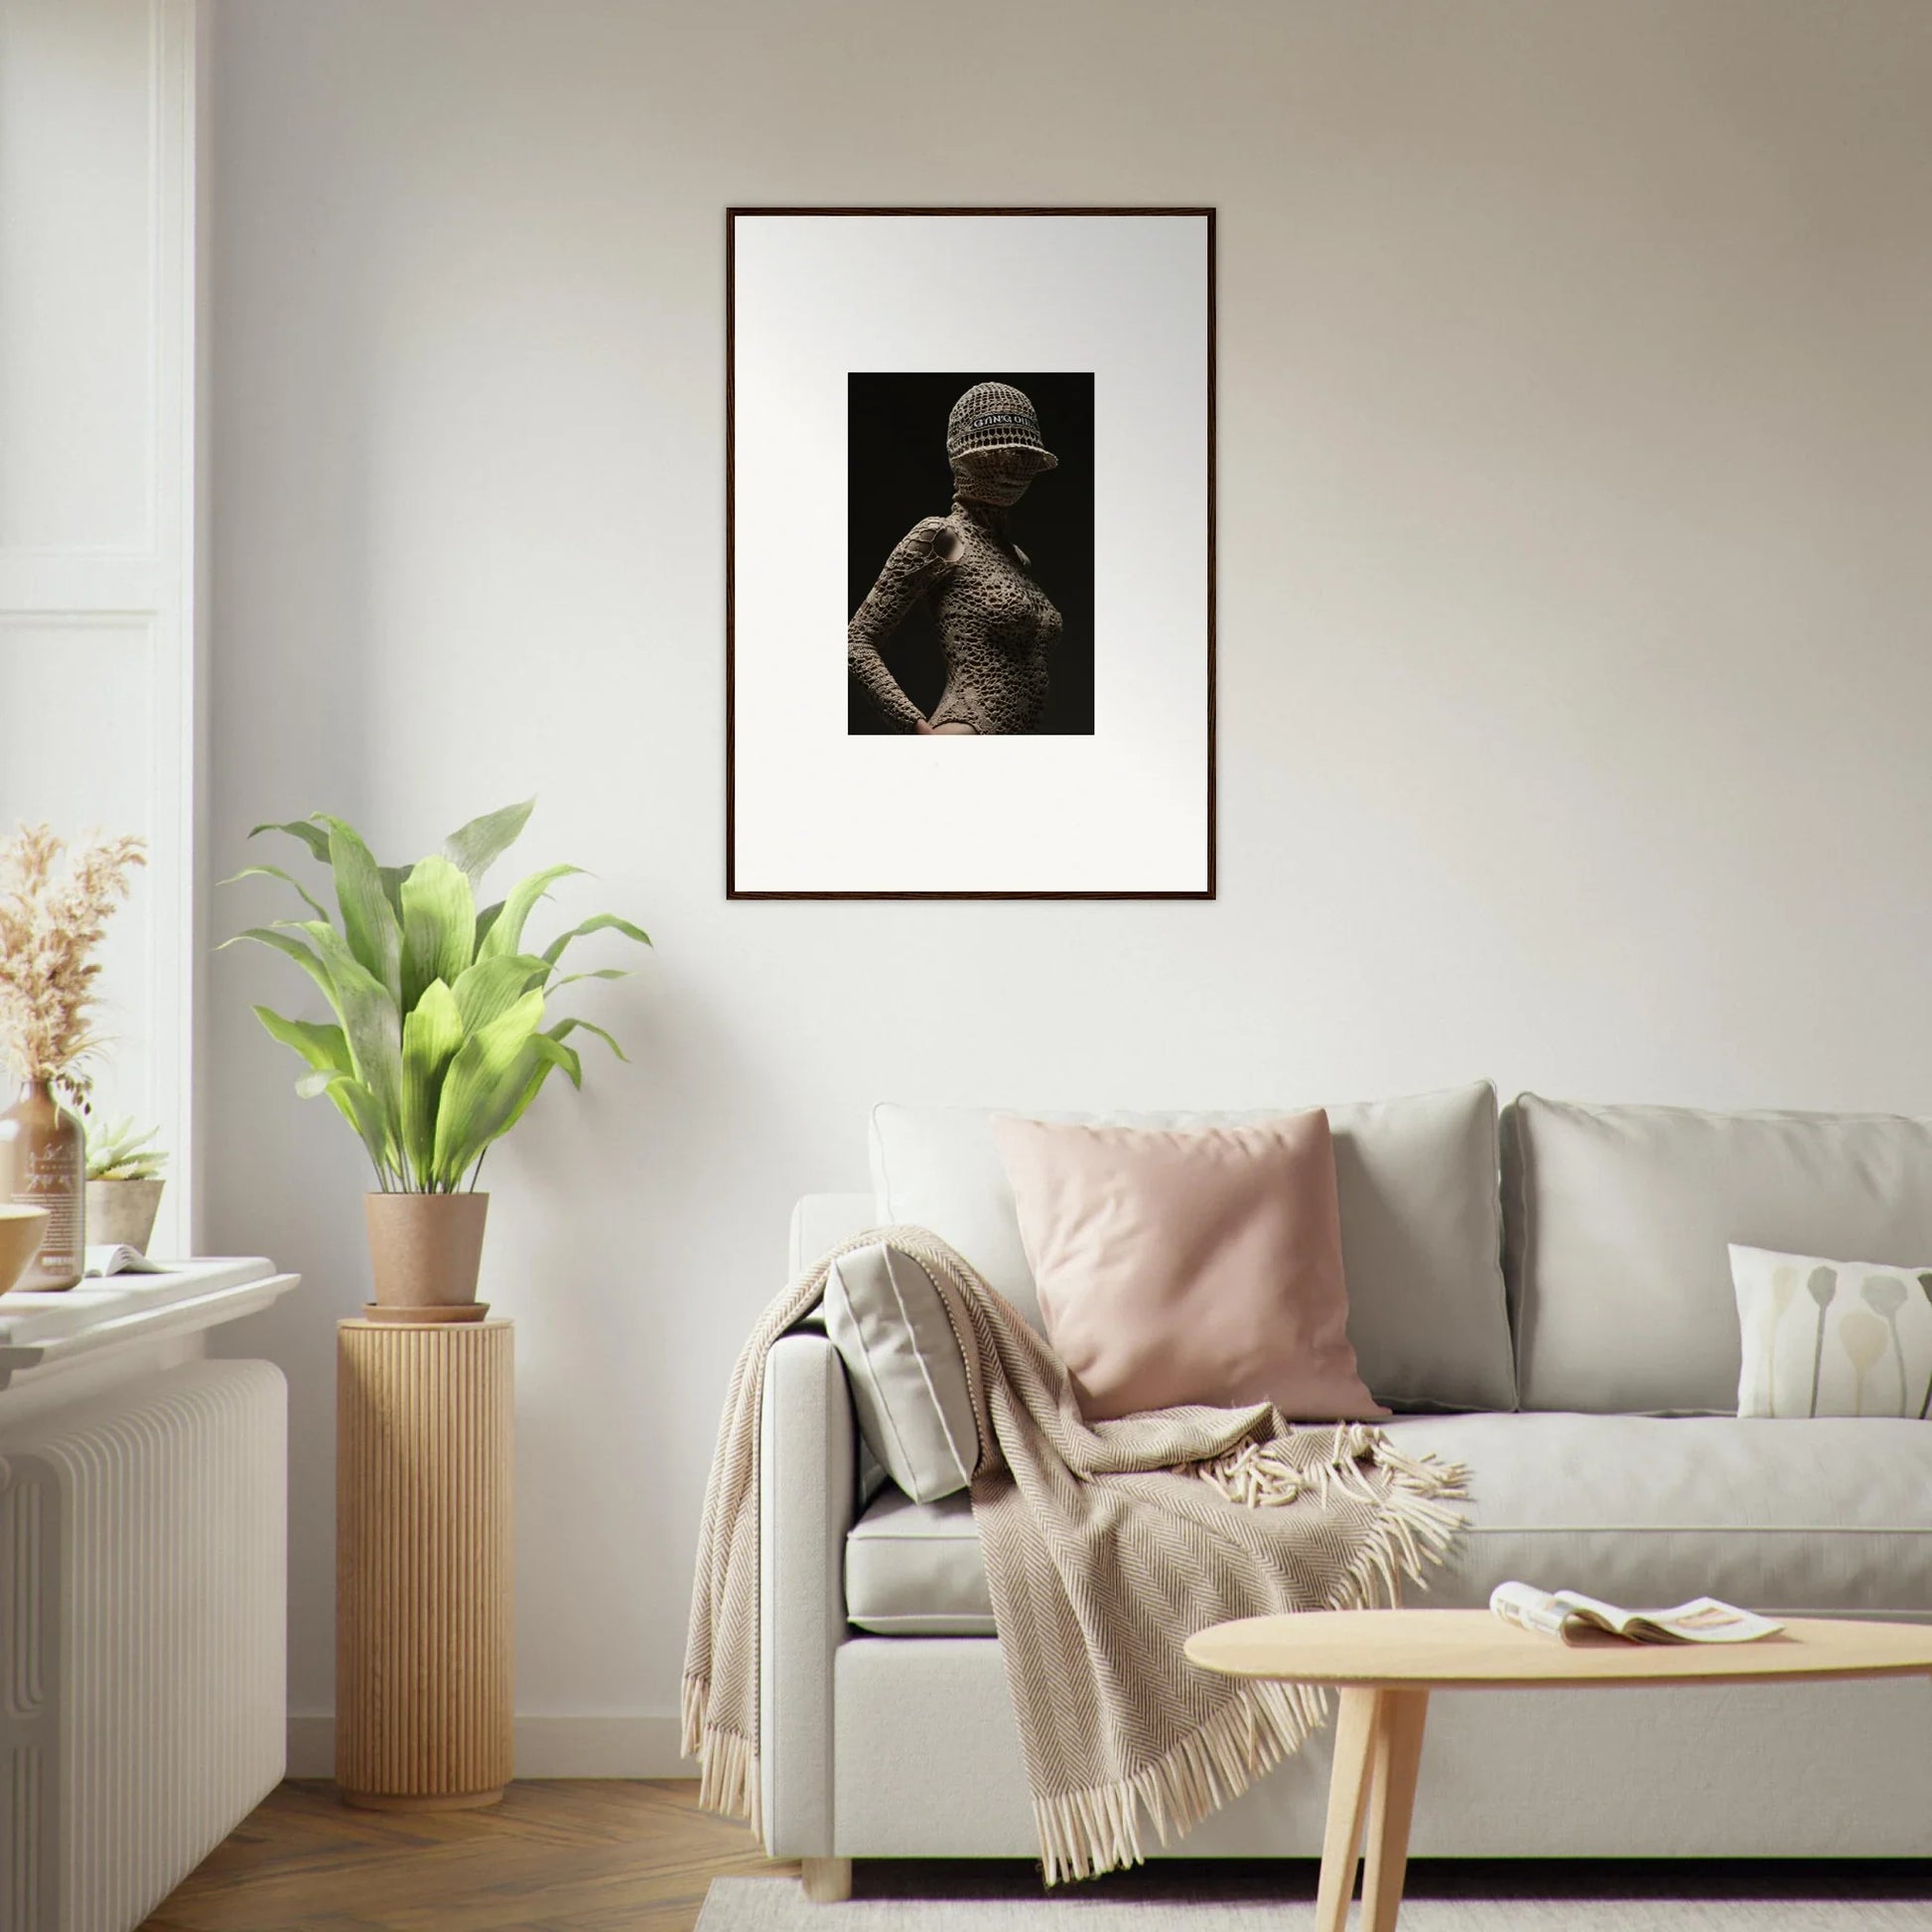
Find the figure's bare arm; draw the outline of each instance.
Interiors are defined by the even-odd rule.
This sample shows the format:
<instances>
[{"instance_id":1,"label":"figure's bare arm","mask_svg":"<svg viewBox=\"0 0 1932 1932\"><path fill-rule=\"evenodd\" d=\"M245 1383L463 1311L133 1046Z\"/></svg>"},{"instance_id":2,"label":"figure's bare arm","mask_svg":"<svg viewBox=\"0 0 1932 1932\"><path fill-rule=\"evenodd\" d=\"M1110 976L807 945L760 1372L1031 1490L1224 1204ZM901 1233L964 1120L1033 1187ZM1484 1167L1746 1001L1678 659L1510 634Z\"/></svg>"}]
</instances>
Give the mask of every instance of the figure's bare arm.
<instances>
[{"instance_id":1,"label":"figure's bare arm","mask_svg":"<svg viewBox=\"0 0 1932 1932\"><path fill-rule=\"evenodd\" d=\"M848 630L848 662L850 671L864 685L873 703L897 731L930 734L932 727L904 692L884 661L880 652L917 599L944 580L959 552L959 537L943 519L929 518L914 527L893 551L874 586L851 621Z\"/></svg>"}]
</instances>

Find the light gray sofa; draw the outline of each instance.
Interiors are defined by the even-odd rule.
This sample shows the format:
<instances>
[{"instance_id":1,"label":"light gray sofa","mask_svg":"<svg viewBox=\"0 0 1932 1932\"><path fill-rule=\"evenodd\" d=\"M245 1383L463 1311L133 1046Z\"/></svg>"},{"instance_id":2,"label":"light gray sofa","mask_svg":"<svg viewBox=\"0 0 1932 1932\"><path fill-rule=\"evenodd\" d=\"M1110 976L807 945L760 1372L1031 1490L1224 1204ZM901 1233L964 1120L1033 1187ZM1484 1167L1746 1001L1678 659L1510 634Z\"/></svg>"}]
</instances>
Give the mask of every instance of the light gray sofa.
<instances>
[{"instance_id":1,"label":"light gray sofa","mask_svg":"<svg viewBox=\"0 0 1932 1932\"><path fill-rule=\"evenodd\" d=\"M1887 1420L1757 1421L1734 1416L1739 1347L1725 1242L1852 1259L1932 1259L1932 1124L1885 1117L1704 1114L1668 1108L1578 1108L1524 1096L1497 1122L1493 1094L1481 1087L1369 1109L1333 1109L1354 1340L1371 1389L1405 1411L1389 1426L1404 1446L1467 1463L1474 1474L1469 1533L1414 1602L1474 1607L1510 1577L1653 1604L1709 1591L1769 1612L1932 1619L1932 1424ZM971 1513L964 1496L916 1507L867 1466L839 1354L809 1323L772 1349L762 1415L761 1763L765 1849L802 1859L1034 1857L1036 1845ZM1445 1694L1432 1713L1411 1847L1416 1856L1932 1856L1932 1682L1638 1692ZM792 1218L793 1270L849 1235L895 1217L934 1227L1024 1308L1032 1290L982 1113L881 1109L874 1119L874 1193L806 1196ZM1326 1734L1170 1851L1180 1856L1318 1856L1329 1770Z\"/></svg>"}]
</instances>

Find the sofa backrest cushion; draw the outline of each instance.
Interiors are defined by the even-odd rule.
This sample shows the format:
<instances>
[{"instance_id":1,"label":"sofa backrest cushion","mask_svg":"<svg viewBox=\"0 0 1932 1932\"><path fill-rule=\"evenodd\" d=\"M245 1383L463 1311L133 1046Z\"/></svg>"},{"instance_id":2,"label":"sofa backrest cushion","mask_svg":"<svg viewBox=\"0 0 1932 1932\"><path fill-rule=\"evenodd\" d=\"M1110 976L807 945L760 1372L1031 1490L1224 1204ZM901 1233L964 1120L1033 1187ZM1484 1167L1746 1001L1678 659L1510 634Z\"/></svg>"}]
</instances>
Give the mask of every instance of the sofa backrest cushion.
<instances>
[{"instance_id":1,"label":"sofa backrest cushion","mask_svg":"<svg viewBox=\"0 0 1932 1932\"><path fill-rule=\"evenodd\" d=\"M872 1193L843 1192L806 1194L795 1202L789 1229L787 1280L794 1279L833 1247L875 1226L878 1217Z\"/></svg>"},{"instance_id":2,"label":"sofa backrest cushion","mask_svg":"<svg viewBox=\"0 0 1932 1932\"><path fill-rule=\"evenodd\" d=\"M1932 1257L1932 1123L1893 1116L1707 1112L1671 1107L1578 1105L1525 1094L1505 1112L1503 1140L1506 1260L1524 1409L1642 1414L1734 1414L1742 1359L1728 1256L1729 1243L1801 1254Z\"/></svg>"},{"instance_id":3,"label":"sofa backrest cushion","mask_svg":"<svg viewBox=\"0 0 1932 1932\"><path fill-rule=\"evenodd\" d=\"M1361 1104L1329 1104L1349 1310L1347 1327L1363 1379L1380 1403L1403 1409L1512 1409L1513 1371L1501 1267L1495 1095L1487 1082L1446 1092ZM873 1111L871 1143L877 1219L926 1227L953 1246L1037 1328L1042 1325L1010 1184L991 1133L993 1110L881 1105ZM1033 1118L1100 1125L1177 1128L1242 1125L1299 1109L1286 1107L1233 1113L1031 1113Z\"/></svg>"}]
</instances>

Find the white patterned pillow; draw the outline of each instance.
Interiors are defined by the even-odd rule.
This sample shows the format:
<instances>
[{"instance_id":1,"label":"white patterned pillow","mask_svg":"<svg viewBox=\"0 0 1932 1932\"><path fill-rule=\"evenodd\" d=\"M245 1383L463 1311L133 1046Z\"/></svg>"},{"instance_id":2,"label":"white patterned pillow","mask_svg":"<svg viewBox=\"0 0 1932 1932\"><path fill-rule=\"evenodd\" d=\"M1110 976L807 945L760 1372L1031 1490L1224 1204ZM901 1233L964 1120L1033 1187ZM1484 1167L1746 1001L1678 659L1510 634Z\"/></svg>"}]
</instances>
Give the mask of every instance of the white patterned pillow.
<instances>
[{"instance_id":1,"label":"white patterned pillow","mask_svg":"<svg viewBox=\"0 0 1932 1932\"><path fill-rule=\"evenodd\" d=\"M1901 1417L1932 1421L1932 1268L1836 1261L1732 1245L1728 1250L1741 1329L1742 1360L1736 1413L1741 1417Z\"/></svg>"}]
</instances>

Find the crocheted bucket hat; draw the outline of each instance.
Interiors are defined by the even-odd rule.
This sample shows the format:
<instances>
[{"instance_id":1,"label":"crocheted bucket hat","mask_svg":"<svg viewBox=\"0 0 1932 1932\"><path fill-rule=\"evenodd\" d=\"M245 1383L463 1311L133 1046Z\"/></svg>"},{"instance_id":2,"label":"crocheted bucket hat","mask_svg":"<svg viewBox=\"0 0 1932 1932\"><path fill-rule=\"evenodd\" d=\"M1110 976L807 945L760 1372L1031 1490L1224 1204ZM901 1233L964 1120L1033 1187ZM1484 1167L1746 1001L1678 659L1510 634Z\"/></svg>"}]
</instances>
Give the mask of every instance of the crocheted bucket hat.
<instances>
[{"instance_id":1,"label":"crocheted bucket hat","mask_svg":"<svg viewBox=\"0 0 1932 1932\"><path fill-rule=\"evenodd\" d=\"M947 454L950 460L971 452L991 450L1030 452L1036 472L1057 468L1057 459L1044 448L1035 407L1023 392L1004 383L986 382L974 385L955 404L948 419Z\"/></svg>"}]
</instances>

